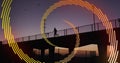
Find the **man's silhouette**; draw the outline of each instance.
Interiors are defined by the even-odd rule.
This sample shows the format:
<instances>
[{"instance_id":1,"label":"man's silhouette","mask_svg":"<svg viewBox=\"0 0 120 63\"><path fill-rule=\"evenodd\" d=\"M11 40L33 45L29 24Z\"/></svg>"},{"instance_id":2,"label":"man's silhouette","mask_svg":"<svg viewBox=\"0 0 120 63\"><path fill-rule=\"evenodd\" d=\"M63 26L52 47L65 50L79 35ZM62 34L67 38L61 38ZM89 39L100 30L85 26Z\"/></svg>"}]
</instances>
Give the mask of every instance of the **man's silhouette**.
<instances>
[{"instance_id":1,"label":"man's silhouette","mask_svg":"<svg viewBox=\"0 0 120 63\"><path fill-rule=\"evenodd\" d=\"M58 29L54 28L54 38L57 34L57 30Z\"/></svg>"}]
</instances>

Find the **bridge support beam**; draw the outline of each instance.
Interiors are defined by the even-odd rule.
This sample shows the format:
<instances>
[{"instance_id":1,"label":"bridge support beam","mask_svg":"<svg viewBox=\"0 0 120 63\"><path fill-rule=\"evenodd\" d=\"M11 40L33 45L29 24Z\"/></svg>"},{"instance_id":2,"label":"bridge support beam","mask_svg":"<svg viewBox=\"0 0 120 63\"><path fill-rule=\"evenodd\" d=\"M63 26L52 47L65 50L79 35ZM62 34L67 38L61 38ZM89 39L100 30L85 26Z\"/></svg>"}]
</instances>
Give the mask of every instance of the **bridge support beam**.
<instances>
[{"instance_id":1,"label":"bridge support beam","mask_svg":"<svg viewBox=\"0 0 120 63\"><path fill-rule=\"evenodd\" d=\"M45 49L41 49L41 61L44 62L45 58L44 60L45 54Z\"/></svg>"},{"instance_id":2,"label":"bridge support beam","mask_svg":"<svg viewBox=\"0 0 120 63\"><path fill-rule=\"evenodd\" d=\"M54 58L55 52L54 54L55 49L56 48L52 46L52 47L49 48L49 61L52 63L54 63Z\"/></svg>"},{"instance_id":3,"label":"bridge support beam","mask_svg":"<svg viewBox=\"0 0 120 63\"><path fill-rule=\"evenodd\" d=\"M3 62L4 61L3 52L2 46L2 42L0 40L0 52L1 50L0 55L0 59L1 57L0 61Z\"/></svg>"},{"instance_id":4,"label":"bridge support beam","mask_svg":"<svg viewBox=\"0 0 120 63\"><path fill-rule=\"evenodd\" d=\"M107 63L107 45L100 44L98 45L99 53L99 62L102 63Z\"/></svg>"},{"instance_id":5,"label":"bridge support beam","mask_svg":"<svg viewBox=\"0 0 120 63\"><path fill-rule=\"evenodd\" d=\"M69 48L69 55L73 50L75 48Z\"/></svg>"}]
</instances>

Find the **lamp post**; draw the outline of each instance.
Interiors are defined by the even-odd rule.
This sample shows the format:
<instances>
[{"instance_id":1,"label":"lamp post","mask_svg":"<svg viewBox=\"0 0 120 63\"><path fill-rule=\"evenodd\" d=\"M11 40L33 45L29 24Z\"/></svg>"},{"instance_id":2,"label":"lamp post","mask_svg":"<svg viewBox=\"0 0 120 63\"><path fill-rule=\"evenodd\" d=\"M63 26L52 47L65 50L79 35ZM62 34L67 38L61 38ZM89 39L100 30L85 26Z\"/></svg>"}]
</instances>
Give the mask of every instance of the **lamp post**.
<instances>
[{"instance_id":1,"label":"lamp post","mask_svg":"<svg viewBox=\"0 0 120 63\"><path fill-rule=\"evenodd\" d=\"M93 13L93 30L96 31L95 20L95 14ZM93 7L93 11L94 13L94 5L91 7Z\"/></svg>"}]
</instances>

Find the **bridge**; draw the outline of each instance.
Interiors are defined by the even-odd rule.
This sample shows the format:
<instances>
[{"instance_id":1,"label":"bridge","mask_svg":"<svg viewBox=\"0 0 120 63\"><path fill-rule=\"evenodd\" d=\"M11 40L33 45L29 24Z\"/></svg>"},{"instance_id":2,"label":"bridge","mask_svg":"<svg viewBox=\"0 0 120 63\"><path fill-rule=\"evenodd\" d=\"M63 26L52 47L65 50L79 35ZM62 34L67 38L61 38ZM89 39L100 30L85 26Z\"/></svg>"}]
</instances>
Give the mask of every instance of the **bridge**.
<instances>
[{"instance_id":1,"label":"bridge","mask_svg":"<svg viewBox=\"0 0 120 63\"><path fill-rule=\"evenodd\" d=\"M80 39L80 43L79 47L91 44L97 44L98 46L99 54L100 55L96 57L96 56L90 58L89 57L88 62L83 62L79 61L82 63L91 63L91 62L98 63L107 63L107 45L109 45L108 39L108 35L106 33L105 27L101 24L103 23L96 23L95 25L93 24L83 26L79 26L75 28L79 31ZM18 42L19 47L27 54L31 57L35 57L35 55L34 54L32 50L34 48L40 49L41 51L41 55L38 57L37 55L38 59L36 58L34 58L41 61L45 62L44 61L48 59L44 58L45 56L45 49L49 49L49 58L47 62L49 61L50 62L54 62L55 56L55 52L54 54L55 49L56 48L52 46L45 42L46 41L42 38L41 34L37 34L37 35L30 36L18 38L14 39ZM60 30L57 32L58 36L56 37L54 37L54 32L45 33L47 36L48 40L49 40L54 44L59 46L60 47L64 47L69 49L69 55L74 48L75 47L76 35L75 35L73 30L71 29L73 28L69 28L69 29ZM2 50L1 55L0 57L4 57L2 61L5 63L9 62L14 63L19 62L23 62L25 61L21 61L18 56L13 53L12 49L8 46L7 41L2 41L0 47L2 47L1 50ZM114 20L110 20L112 24L114 29L116 32L117 39L120 43L120 19L116 19ZM70 61L69 63L78 63L76 62L75 61L77 60L73 59L74 60L76 60L74 61ZM120 54L119 57L117 61L118 61L118 63L120 62ZM118 49L120 50L120 45L119 43ZM92 60L90 61L89 60L90 59L92 58ZM40 56L40 58L41 58L43 59L39 59ZM9 61L6 61L7 60Z\"/></svg>"}]
</instances>

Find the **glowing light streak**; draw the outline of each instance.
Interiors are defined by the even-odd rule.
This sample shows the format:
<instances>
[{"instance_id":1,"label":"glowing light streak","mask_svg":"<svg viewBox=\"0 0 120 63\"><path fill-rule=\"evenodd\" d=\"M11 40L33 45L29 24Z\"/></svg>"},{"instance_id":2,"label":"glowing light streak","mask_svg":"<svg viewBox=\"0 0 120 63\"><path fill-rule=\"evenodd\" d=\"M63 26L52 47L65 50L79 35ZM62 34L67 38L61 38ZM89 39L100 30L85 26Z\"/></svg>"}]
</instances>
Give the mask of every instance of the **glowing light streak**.
<instances>
[{"instance_id":1,"label":"glowing light streak","mask_svg":"<svg viewBox=\"0 0 120 63\"><path fill-rule=\"evenodd\" d=\"M51 6L50 7L43 16L41 22L41 33L44 35L42 35L44 39L48 42L50 40L47 40L45 36L46 36L44 33L44 23L45 23L44 19L46 19L49 14L54 10L57 8L62 7L60 6L71 5L75 5L79 6L84 7L89 10L93 12L97 17L98 15L98 18L102 21L103 25L104 26L105 26L107 34L109 35L109 40L111 48L110 46L110 52L111 52L108 60L109 62L110 63L118 63L116 62L119 51L117 51L117 46L118 44L116 38L116 34L114 30L113 29L111 21L110 23L106 15L102 13L102 11L98 8L94 6L96 5L91 4L86 1L80 0L62 0L58 2ZM13 0L3 0L2 7L2 9L3 7L1 16L2 20L2 28L4 31L5 39L9 40L8 41L9 46L12 47L13 50L15 54L19 55L20 58L26 62L33 62L42 63L39 61L37 61L32 58L31 58L26 54L24 54L24 53L18 46L14 39L14 37L12 33L11 33L10 18L9 16L11 8L10 6ZM70 59L75 55L71 54L67 57L71 57L69 59L67 58L63 59L65 60L60 60L60 62L68 61L72 60ZM53 44L49 42L49 44L53 45L51 46L57 46ZM96 8L94 9L94 13L92 7ZM76 37L78 37L77 34ZM115 36L114 37L114 38L111 37ZM71 52L74 53L74 51ZM58 63L57 61L56 63Z\"/></svg>"}]
</instances>

